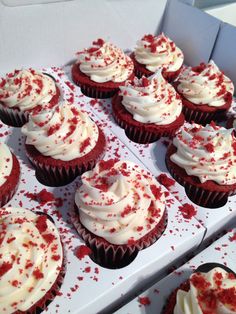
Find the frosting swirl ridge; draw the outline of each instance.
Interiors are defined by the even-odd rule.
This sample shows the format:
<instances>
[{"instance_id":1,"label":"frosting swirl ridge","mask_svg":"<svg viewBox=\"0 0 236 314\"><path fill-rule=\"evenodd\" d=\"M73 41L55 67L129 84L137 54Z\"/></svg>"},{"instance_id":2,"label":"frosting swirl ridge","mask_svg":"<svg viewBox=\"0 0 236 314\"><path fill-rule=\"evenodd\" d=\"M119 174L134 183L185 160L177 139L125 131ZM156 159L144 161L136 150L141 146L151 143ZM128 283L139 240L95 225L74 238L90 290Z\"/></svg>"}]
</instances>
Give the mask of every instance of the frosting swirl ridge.
<instances>
[{"instance_id":1,"label":"frosting swirl ridge","mask_svg":"<svg viewBox=\"0 0 236 314\"><path fill-rule=\"evenodd\" d=\"M31 115L28 122L22 128L22 132L26 137L26 144L32 145L41 153L46 156L49 156L55 159L66 161L81 157L90 152L95 146L97 142L99 133L97 125L89 117L86 113L81 111L75 106L69 104L69 103L65 101L60 103L57 107L50 111L45 111Z\"/></svg>"},{"instance_id":2,"label":"frosting swirl ridge","mask_svg":"<svg viewBox=\"0 0 236 314\"><path fill-rule=\"evenodd\" d=\"M207 65L203 63L196 67L185 67L181 72L178 78L179 85L178 83L177 89L183 96L194 104L199 105L206 104L210 106L217 107L223 106L226 102L226 97L228 93L233 95L234 91L234 87L232 81L221 71L219 69L212 59Z\"/></svg>"},{"instance_id":3,"label":"frosting swirl ridge","mask_svg":"<svg viewBox=\"0 0 236 314\"><path fill-rule=\"evenodd\" d=\"M161 69L149 78L143 77L141 79L135 78L133 82L126 82L125 85L120 87L120 94L123 98L122 99L122 103L126 109L128 111L133 115L133 119L140 122L145 123L154 123L158 125L162 125L169 124L176 120L181 113L182 109L182 103L180 98L173 87L164 79L161 73Z\"/></svg>"},{"instance_id":4,"label":"frosting swirl ridge","mask_svg":"<svg viewBox=\"0 0 236 314\"><path fill-rule=\"evenodd\" d=\"M117 83L122 82L126 80L130 77L133 72L134 66L132 61L129 56L125 55L123 51L112 44L105 41L101 39L96 40L98 41L94 41L92 47L79 52L77 52L77 62L81 71L85 74L90 77L91 80L95 82L102 83L110 81Z\"/></svg>"},{"instance_id":5,"label":"frosting swirl ridge","mask_svg":"<svg viewBox=\"0 0 236 314\"><path fill-rule=\"evenodd\" d=\"M164 193L162 193L158 183L150 174L139 166L129 161L117 161L112 159L107 161L100 161L93 170L87 172L82 175L82 184L77 191L75 197L75 202L79 212L81 223L91 232L105 239L110 243L115 244L126 244L130 241L138 240L154 228L160 221L163 215L165 207L164 203L165 199Z\"/></svg>"},{"instance_id":6,"label":"frosting swirl ridge","mask_svg":"<svg viewBox=\"0 0 236 314\"><path fill-rule=\"evenodd\" d=\"M175 44L172 40L167 37L162 33L157 36L150 35L145 35L142 39L137 42L136 48L134 52L135 58L140 64L144 64L149 71L154 72L158 70L158 68L163 67L169 72L176 71L180 69L183 63L184 57L182 52Z\"/></svg>"},{"instance_id":7,"label":"frosting swirl ridge","mask_svg":"<svg viewBox=\"0 0 236 314\"><path fill-rule=\"evenodd\" d=\"M1 258L0 263L0 312L8 314L14 313L18 310L23 312L28 310L31 306L39 301L52 286L58 277L62 264L63 256L62 247L59 234L53 223L44 215L40 216L28 210L21 208L7 208L4 210L0 210L0 240L1 244L0 249L0 254Z\"/></svg>"},{"instance_id":8,"label":"frosting swirl ridge","mask_svg":"<svg viewBox=\"0 0 236 314\"><path fill-rule=\"evenodd\" d=\"M0 99L8 108L16 107L23 111L31 109L39 105L47 105L56 93L56 87L55 83L52 78L39 72L32 69L28 70L24 69L22 70L17 70L13 73L8 74L5 79L3 78L0 83Z\"/></svg>"},{"instance_id":9,"label":"frosting swirl ridge","mask_svg":"<svg viewBox=\"0 0 236 314\"><path fill-rule=\"evenodd\" d=\"M194 123L193 125L187 124L182 127L174 139L173 142L177 149L175 154L171 155L170 159L180 167L185 169L188 175L193 175L198 177L201 183L202 183L208 180L212 180L221 185L230 185L236 183L236 139L233 133L233 129L227 129L217 126L212 121L211 124L206 125L205 127Z\"/></svg>"}]
</instances>

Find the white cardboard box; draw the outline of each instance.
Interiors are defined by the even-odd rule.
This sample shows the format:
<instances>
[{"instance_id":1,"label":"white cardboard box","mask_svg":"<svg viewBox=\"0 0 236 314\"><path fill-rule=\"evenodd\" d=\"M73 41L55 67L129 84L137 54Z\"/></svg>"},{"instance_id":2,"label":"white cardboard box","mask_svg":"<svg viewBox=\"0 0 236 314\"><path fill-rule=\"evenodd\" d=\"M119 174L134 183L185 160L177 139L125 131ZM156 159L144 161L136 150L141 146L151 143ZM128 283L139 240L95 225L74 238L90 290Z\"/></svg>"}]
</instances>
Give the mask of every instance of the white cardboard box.
<instances>
[{"instance_id":1,"label":"white cardboard box","mask_svg":"<svg viewBox=\"0 0 236 314\"><path fill-rule=\"evenodd\" d=\"M21 182L16 194L7 206L20 207L43 211L44 210L54 218L61 234L65 248L67 260L67 270L61 290L63 296L57 296L49 306L47 313L53 314L58 313L62 314L69 313L95 313L103 310L118 299L122 300L120 292L133 294L155 278L160 278L164 276L164 271L176 260L184 257L187 252L197 249L203 238L205 230L196 219L184 220L178 208L181 204L171 195L167 196L168 224L166 230L159 240L148 248L140 252L134 261L129 265L121 269L107 269L97 265L89 257L79 260L74 254L76 248L83 243L75 231L70 221L70 211L73 207L76 187L79 183L79 177L72 183L64 187L52 188L43 186L36 180L33 169L25 155L24 148L24 137L20 133L20 129L8 127L0 123L0 140L6 142L13 150L21 162ZM143 167L142 163L132 153L107 127L99 122L97 118L86 105L79 96L74 94L73 87L61 69L56 67L52 69L44 69L47 73L51 74L58 82L62 89L65 98L77 104L84 110L88 111L91 117L100 124L108 140L107 150L104 159L115 158L130 160L139 164ZM56 206L54 201L42 206L36 201L31 199L30 193L39 193L43 188L53 192L55 196L63 199L62 205Z\"/></svg>"},{"instance_id":2,"label":"white cardboard box","mask_svg":"<svg viewBox=\"0 0 236 314\"><path fill-rule=\"evenodd\" d=\"M90 42L98 37L102 37L113 42L124 49L133 49L136 41L146 33L158 33L162 28L162 24L168 34L179 43L180 39L185 47L185 55L189 63L194 62L191 55L201 46L198 52L203 60L207 60L211 54L220 25L219 21L211 17L207 18L191 7L176 0L168 1L168 14L165 10L166 0L149 0L145 1L129 0L118 1L114 0L92 0L82 1L78 0L45 4L32 5L28 6L8 7L0 0L0 36L1 40L0 59L0 76L19 67L34 67L39 68L51 66L60 66L70 63L76 51L87 46ZM56 196L64 198L63 207L55 209L53 204L46 204L42 209L46 210L55 217L59 216L57 223L67 243L68 259L68 266L65 281L62 287L63 296L57 297L51 304L47 313L93 313L102 310L117 299L121 293L134 293L148 282L154 275L159 278L167 265L190 249L194 250L201 242L205 230L194 218L189 222L183 221L178 210L179 203L171 197L173 203L169 215L169 224L164 236L153 246L141 252L134 262L129 266L119 270L109 270L99 267L87 258L81 261L76 258L73 253L74 248L82 243L72 230L68 219L67 212L73 201L73 197L76 182L62 188L47 189L54 192ZM40 185L32 175L33 170L28 168L29 164L25 159L22 148L23 143L18 130L5 127L1 127L2 139L8 138L8 143L24 163L22 167L23 173L22 181L17 194L10 204L17 206L22 205L29 208L37 206L37 202L28 199L25 195L25 191L38 192L45 186ZM121 158L131 159L141 163L143 151L137 159L131 152L136 150L128 141L120 142L109 130L112 126L107 119L103 124L107 124L106 132L112 140L106 158L119 154ZM192 50L193 39L190 46L184 43L195 36L199 44ZM177 20L184 21L186 18L188 32L184 31L184 23L179 29ZM90 100L84 98L84 106L91 109ZM69 99L71 96L68 87L64 86ZM191 26L191 20L198 22L199 18L201 22ZM94 108L92 108L96 115L102 118ZM153 161L147 167L152 169ZM83 100L78 95L77 102ZM64 220L59 217L61 212ZM179 15L176 20L176 11ZM77 279L84 276L83 280ZM153 170L154 175L158 174Z\"/></svg>"},{"instance_id":3,"label":"white cardboard box","mask_svg":"<svg viewBox=\"0 0 236 314\"><path fill-rule=\"evenodd\" d=\"M215 242L209 247L196 256L188 262L166 277L154 285L139 296L116 312L116 314L136 314L153 313L160 314L163 307L166 303L166 301L171 292L175 290L182 282L186 281L195 269L202 264L207 263L218 263L223 264L231 269L236 273L236 249L235 240L233 241L229 240L236 234L236 229L234 229ZM147 297L151 304L145 306L140 304L140 298L144 298L142 297Z\"/></svg>"}]
</instances>

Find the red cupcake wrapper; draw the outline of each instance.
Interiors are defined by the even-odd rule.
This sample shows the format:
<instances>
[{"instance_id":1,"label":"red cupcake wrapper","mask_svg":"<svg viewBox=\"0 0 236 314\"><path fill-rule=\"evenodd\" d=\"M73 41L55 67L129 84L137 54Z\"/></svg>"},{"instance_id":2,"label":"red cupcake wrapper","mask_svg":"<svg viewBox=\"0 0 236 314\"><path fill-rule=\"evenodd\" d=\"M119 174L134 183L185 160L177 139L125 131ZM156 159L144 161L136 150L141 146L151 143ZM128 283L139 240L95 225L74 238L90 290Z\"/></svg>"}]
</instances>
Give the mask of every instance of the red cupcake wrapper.
<instances>
[{"instance_id":1,"label":"red cupcake wrapper","mask_svg":"<svg viewBox=\"0 0 236 314\"><path fill-rule=\"evenodd\" d=\"M0 207L2 207L10 201L14 195L18 187L19 182L20 178L20 167L18 159L16 158L14 154L12 154L13 159L13 163L12 170L6 181L0 188Z\"/></svg>"},{"instance_id":2,"label":"red cupcake wrapper","mask_svg":"<svg viewBox=\"0 0 236 314\"><path fill-rule=\"evenodd\" d=\"M21 127L26 123L28 122L30 113L34 110L34 108L29 110L23 111L22 111L18 108L10 108L6 106L0 102L0 118L4 124L15 127ZM57 88L57 92L52 98L50 102L51 106L55 106L58 102L60 97L60 91L58 87Z\"/></svg>"},{"instance_id":3,"label":"red cupcake wrapper","mask_svg":"<svg viewBox=\"0 0 236 314\"><path fill-rule=\"evenodd\" d=\"M213 191L199 187L186 181L186 180L175 172L175 170L168 161L166 158L166 164L169 171L173 178L182 185L185 189L185 191L190 200L194 202L194 203L203 207L212 208L218 208L226 204L227 201L229 196L236 194L236 188L235 190L227 191Z\"/></svg>"},{"instance_id":4,"label":"red cupcake wrapper","mask_svg":"<svg viewBox=\"0 0 236 314\"><path fill-rule=\"evenodd\" d=\"M140 250L147 248L159 239L165 230L167 225L167 211L165 210L161 219L157 226L142 238L138 240L133 244L119 245L115 245L108 242L104 239L95 235L89 231L81 224L77 210L76 205L75 206L71 213L71 220L77 231L81 237L85 242L91 249L93 253L93 259L99 264L105 267L112 268L120 268L126 266L132 262L135 258Z\"/></svg>"},{"instance_id":5,"label":"red cupcake wrapper","mask_svg":"<svg viewBox=\"0 0 236 314\"><path fill-rule=\"evenodd\" d=\"M56 280L52 286L39 301L36 302L31 308L26 311L22 311L18 310L13 313L14 314L39 314L45 310L46 310L49 305L59 293L61 287L65 276L66 270L66 258L64 252L63 255L63 261L61 269Z\"/></svg>"}]
</instances>

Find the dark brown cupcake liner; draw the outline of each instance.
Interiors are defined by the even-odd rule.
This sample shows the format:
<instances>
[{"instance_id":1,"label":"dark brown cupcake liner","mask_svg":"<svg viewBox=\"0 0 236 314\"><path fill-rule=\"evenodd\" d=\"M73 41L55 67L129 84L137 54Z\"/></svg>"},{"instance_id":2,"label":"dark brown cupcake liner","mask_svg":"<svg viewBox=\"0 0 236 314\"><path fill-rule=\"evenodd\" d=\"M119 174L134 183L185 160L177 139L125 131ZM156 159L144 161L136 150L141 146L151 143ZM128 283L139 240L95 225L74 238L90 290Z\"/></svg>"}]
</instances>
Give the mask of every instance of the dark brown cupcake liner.
<instances>
[{"instance_id":1,"label":"dark brown cupcake liner","mask_svg":"<svg viewBox=\"0 0 236 314\"><path fill-rule=\"evenodd\" d=\"M186 107L183 102L183 108L182 112L183 112L185 116L185 120L191 123L193 121L196 123L203 125L205 125L209 123L213 120L213 121L217 120L217 116L220 114L216 112L205 112L198 110L194 110ZM223 115L223 110L222 113Z\"/></svg>"},{"instance_id":2,"label":"dark brown cupcake liner","mask_svg":"<svg viewBox=\"0 0 236 314\"><path fill-rule=\"evenodd\" d=\"M137 126L133 126L131 125L127 122L123 120L113 113L113 116L115 120L120 127L124 129L125 133L130 140L137 143L145 144L154 142L158 140L162 137L167 137L172 138L175 134L181 125L177 125L177 127L163 130L157 130L154 132L148 131L141 128Z\"/></svg>"},{"instance_id":3,"label":"dark brown cupcake liner","mask_svg":"<svg viewBox=\"0 0 236 314\"><path fill-rule=\"evenodd\" d=\"M68 167L61 167L49 165L42 163L41 163L36 159L35 159L27 152L26 154L28 158L34 167L35 169L36 177L38 181L45 185L50 186L63 186L72 182L78 176L85 172L94 168L98 160L102 159L104 153L103 153L95 159L91 160L88 160L81 163L77 166L72 166L68 165Z\"/></svg>"},{"instance_id":4,"label":"dark brown cupcake liner","mask_svg":"<svg viewBox=\"0 0 236 314\"><path fill-rule=\"evenodd\" d=\"M89 231L84 227L80 221L76 206L71 212L71 220L77 231L88 247L92 250L93 254L93 259L99 264L105 267L112 268L120 268L125 266L132 262L137 255L139 251L144 249L150 246L158 240L161 236L165 230L167 225L167 211L165 210L161 219L157 226L153 228L150 232L140 239L133 244L119 245L110 244L109 242L102 238L95 235Z\"/></svg>"},{"instance_id":5,"label":"dark brown cupcake liner","mask_svg":"<svg viewBox=\"0 0 236 314\"><path fill-rule=\"evenodd\" d=\"M183 186L184 186L186 193L190 200L194 202L194 203L203 207L212 208L217 208L222 206L226 204L227 201L229 196L236 194L236 189L234 190L225 192L213 191L199 187L196 186L188 182L183 178L176 173L173 167L166 161L166 164L169 171L173 178Z\"/></svg>"},{"instance_id":6,"label":"dark brown cupcake liner","mask_svg":"<svg viewBox=\"0 0 236 314\"><path fill-rule=\"evenodd\" d=\"M81 91L84 95L88 97L93 98L103 99L110 98L115 95L118 91L118 89L113 90L109 91L99 90L101 89L96 89L95 87L91 87L83 84L78 83L77 85L79 85L81 89Z\"/></svg>"},{"instance_id":7,"label":"dark brown cupcake liner","mask_svg":"<svg viewBox=\"0 0 236 314\"><path fill-rule=\"evenodd\" d=\"M27 112L23 112L16 108L8 108L2 104L0 102L0 117L3 123L14 127L21 127L28 121L29 113Z\"/></svg>"}]
</instances>

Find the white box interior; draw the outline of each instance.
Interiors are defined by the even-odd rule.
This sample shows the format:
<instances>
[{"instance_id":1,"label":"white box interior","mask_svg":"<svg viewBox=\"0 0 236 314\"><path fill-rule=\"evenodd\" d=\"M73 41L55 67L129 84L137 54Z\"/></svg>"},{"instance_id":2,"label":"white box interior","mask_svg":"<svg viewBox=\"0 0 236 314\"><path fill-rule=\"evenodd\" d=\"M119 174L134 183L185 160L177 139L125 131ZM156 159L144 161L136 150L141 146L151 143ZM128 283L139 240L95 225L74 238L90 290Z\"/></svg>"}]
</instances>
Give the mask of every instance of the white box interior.
<instances>
[{"instance_id":1,"label":"white box interior","mask_svg":"<svg viewBox=\"0 0 236 314\"><path fill-rule=\"evenodd\" d=\"M39 183L34 176L34 170L25 156L24 147L24 138L20 133L20 129L9 127L0 123L0 132L1 140L11 147L21 162L21 182L16 194L7 206L19 206L40 211L44 210L54 218L63 238L67 257L67 272L61 290L63 296L57 296L49 306L47 313L53 314L57 313L94 313L102 310L117 300L122 300L121 294L132 293L132 295L154 278L160 278L168 266L185 255L188 251L196 249L200 244L206 231L194 218L189 221L184 220L177 208L181 205L171 194L167 198L168 222L167 228L159 240L150 247L140 252L134 261L129 265L120 269L107 269L97 265L89 257L79 260L74 254L75 248L84 243L74 230L70 222L70 210L73 206L75 189L79 182L79 177L72 183L63 187L53 188L46 187L48 191L52 191L56 197L63 197L63 206L56 207L55 204L46 204L40 207L38 202L27 197L27 192L34 193L41 191L45 186ZM73 92L73 86L60 68L54 68L44 70L55 78L61 87L65 98L72 101L84 110L88 112L91 117L100 124L105 133L108 140L107 150L104 159L115 158L134 161L144 167L140 162L124 144L90 111L89 103L85 103L79 94ZM83 277L82 282L78 277Z\"/></svg>"},{"instance_id":2,"label":"white box interior","mask_svg":"<svg viewBox=\"0 0 236 314\"><path fill-rule=\"evenodd\" d=\"M235 272L236 272L236 262L235 264L236 257L235 240L233 241L230 240L236 232L236 229L233 230L215 242L209 247L203 251L181 267L147 290L139 296L116 312L116 314L136 314L153 313L160 314L163 307L166 303L166 301L171 292L175 290L182 283L189 278L193 271L195 269L202 264L207 263L217 263L224 264ZM147 297L151 304L145 306L140 304L140 297Z\"/></svg>"}]
</instances>

